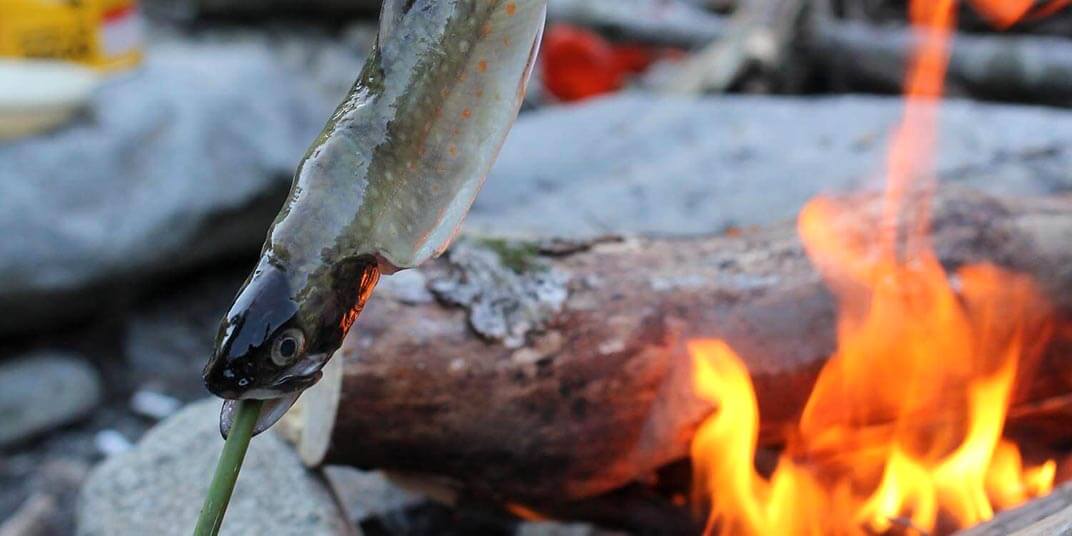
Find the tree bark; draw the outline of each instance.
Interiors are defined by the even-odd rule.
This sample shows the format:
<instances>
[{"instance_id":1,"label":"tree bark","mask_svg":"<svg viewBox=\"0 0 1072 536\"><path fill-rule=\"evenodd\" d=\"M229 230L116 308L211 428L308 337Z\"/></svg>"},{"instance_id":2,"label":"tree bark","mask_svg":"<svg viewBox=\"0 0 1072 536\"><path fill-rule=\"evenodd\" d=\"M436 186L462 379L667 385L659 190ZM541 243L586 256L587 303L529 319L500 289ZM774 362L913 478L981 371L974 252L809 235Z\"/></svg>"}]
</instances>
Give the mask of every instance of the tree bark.
<instances>
[{"instance_id":1,"label":"tree bark","mask_svg":"<svg viewBox=\"0 0 1072 536\"><path fill-rule=\"evenodd\" d=\"M698 337L725 339L744 359L752 375L762 415L761 445L779 446L797 420L817 374L834 347L835 302L802 249L792 224L727 236L684 238L633 238L582 244L555 242L513 244L491 241L459 243L448 256L418 270L386 278L318 386L306 393L298 421L299 449L307 464L342 464L432 475L451 488L490 501L548 505L592 497L635 481L652 481L657 469L686 456L693 431L713 409L690 394L690 364L683 342ZM949 268L984 261L1031 275L1052 303L1063 326L1072 318L1072 198L998 199L963 190L948 190L936 199L933 238L940 258ZM1018 393L1009 427L1056 435L1040 439L1070 439L1069 427L1050 425L1068 418L1072 388L1072 329L1064 329L1043 358L1038 380ZM872 233L863 208L839 223L839 233Z\"/></svg>"}]
</instances>

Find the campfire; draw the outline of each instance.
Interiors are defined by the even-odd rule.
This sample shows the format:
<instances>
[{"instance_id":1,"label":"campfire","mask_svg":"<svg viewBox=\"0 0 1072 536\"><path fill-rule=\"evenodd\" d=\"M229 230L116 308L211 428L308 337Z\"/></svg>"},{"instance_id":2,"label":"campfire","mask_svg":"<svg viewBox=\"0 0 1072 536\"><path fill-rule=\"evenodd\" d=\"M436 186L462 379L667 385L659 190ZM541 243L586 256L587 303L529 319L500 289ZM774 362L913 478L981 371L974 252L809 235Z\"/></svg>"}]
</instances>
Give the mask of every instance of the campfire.
<instances>
[{"instance_id":1,"label":"campfire","mask_svg":"<svg viewBox=\"0 0 1072 536\"><path fill-rule=\"evenodd\" d=\"M952 0L933 1L912 1L911 19L924 33L907 78L905 113L890 145L880 210L857 216L867 218L871 232L855 234L837 224L856 211L866 212L868 208L845 200L815 198L799 214L798 231L808 255L838 299L837 349L823 368L774 468L761 473L754 468L761 417L747 367L729 343L718 339L696 339L689 342L695 391L718 408L698 429L692 443L694 499L701 511L709 511L706 532L728 534L821 534L944 533L992 518L995 512L1051 492L1056 474L1055 459L1026 464L1016 443L1002 436L1011 400L1032 375L1052 331L1050 306L1030 278L983 262L947 272L935 254L929 235L936 123L956 5ZM1006 26L1029 14L1034 2L977 1L974 5L996 24Z\"/></svg>"},{"instance_id":2,"label":"campfire","mask_svg":"<svg viewBox=\"0 0 1072 536\"><path fill-rule=\"evenodd\" d=\"M935 175L937 125L957 3L920 1L910 7L917 45L906 81L903 116L890 141L881 190L814 198L800 211L797 221L700 237L630 236L534 239L470 237L455 244L444 257L386 281L317 383L287 422L303 460L310 466L341 465L383 469L438 500L530 518L583 520L646 534L944 534L983 523L1002 511L1048 496L1065 474L1072 431L1062 424L1072 415L1072 331L1065 327L1072 316L1072 250L1072 198L995 195L952 184L938 188ZM1048 13L1056 4L996 1L971 3L998 28Z\"/></svg>"}]
</instances>

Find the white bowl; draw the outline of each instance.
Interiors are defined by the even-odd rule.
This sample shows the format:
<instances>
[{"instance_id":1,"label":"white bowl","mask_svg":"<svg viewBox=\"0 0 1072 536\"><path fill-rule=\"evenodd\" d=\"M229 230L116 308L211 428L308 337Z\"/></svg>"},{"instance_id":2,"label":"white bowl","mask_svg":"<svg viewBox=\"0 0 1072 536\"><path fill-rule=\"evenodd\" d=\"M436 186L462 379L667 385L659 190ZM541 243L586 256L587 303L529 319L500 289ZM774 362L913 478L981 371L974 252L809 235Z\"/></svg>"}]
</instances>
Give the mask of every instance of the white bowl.
<instances>
[{"instance_id":1,"label":"white bowl","mask_svg":"<svg viewBox=\"0 0 1072 536\"><path fill-rule=\"evenodd\" d=\"M100 84L101 78L95 71L72 63L56 61L9 59L0 59L0 140L25 136L45 131L64 123L90 100L93 90Z\"/></svg>"}]
</instances>

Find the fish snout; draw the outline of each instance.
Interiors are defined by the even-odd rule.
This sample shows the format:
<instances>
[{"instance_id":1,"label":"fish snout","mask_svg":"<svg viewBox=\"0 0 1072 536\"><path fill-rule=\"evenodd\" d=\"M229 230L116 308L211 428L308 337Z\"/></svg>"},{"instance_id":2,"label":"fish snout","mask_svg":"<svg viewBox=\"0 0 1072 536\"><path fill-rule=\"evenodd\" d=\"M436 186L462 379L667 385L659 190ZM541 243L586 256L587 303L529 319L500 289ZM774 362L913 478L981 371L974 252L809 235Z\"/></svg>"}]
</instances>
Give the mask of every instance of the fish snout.
<instances>
[{"instance_id":1,"label":"fish snout","mask_svg":"<svg viewBox=\"0 0 1072 536\"><path fill-rule=\"evenodd\" d=\"M224 399L238 399L248 383L243 378L239 378L235 371L228 367L222 366L214 366L211 362L203 373L203 382L207 389L214 395Z\"/></svg>"}]
</instances>

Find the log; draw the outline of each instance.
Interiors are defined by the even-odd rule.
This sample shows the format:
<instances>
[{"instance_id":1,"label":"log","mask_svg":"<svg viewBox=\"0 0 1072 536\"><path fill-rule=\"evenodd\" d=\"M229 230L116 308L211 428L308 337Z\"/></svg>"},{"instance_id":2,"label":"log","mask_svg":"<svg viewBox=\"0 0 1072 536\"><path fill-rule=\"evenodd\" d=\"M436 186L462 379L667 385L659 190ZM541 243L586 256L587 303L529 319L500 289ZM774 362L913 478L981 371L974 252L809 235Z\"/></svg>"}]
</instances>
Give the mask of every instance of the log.
<instances>
[{"instance_id":1,"label":"log","mask_svg":"<svg viewBox=\"0 0 1072 536\"><path fill-rule=\"evenodd\" d=\"M1064 535L1072 533L1072 484L1066 484L1054 489L1052 493L1030 501L1018 507L1001 513L989 521L956 533L955 536L1045 536Z\"/></svg>"},{"instance_id":2,"label":"log","mask_svg":"<svg viewBox=\"0 0 1072 536\"><path fill-rule=\"evenodd\" d=\"M1072 41L1059 37L1027 35L976 35L957 33L952 42L947 78L950 92L1000 100L1018 100L1068 105L1072 100ZM850 89L868 89L899 93L903 87L903 79L911 53L919 37L910 30L879 27L856 22L823 21L815 23L811 38L803 42L822 71Z\"/></svg>"},{"instance_id":3,"label":"log","mask_svg":"<svg viewBox=\"0 0 1072 536\"><path fill-rule=\"evenodd\" d=\"M686 456L693 431L712 408L690 395L689 360L682 344L691 337L715 337L727 340L745 360L754 380L762 417L761 445L781 445L795 422L817 374L834 347L835 303L802 249L792 224L725 237L609 239L588 243L469 240L459 243L447 256L424 267L387 278L317 386L303 397L303 411L296 417L299 451L308 465L341 464L429 475L452 490L491 502L548 506L593 497L635 481L651 482L657 469ZM1041 199L993 198L969 191L948 189L935 201L934 246L948 267L986 261L1031 275L1067 324L1072 317L1072 196ZM1030 425L1059 413L1068 418L1068 403L1048 407L1045 402L1072 393L1072 330L1065 330L1043 359L1039 380L1016 396L1011 426L1021 414ZM870 232L863 209L838 226L845 233ZM1068 426L1051 427L1056 440L1069 439Z\"/></svg>"},{"instance_id":4,"label":"log","mask_svg":"<svg viewBox=\"0 0 1072 536\"><path fill-rule=\"evenodd\" d=\"M901 93L908 60L919 38L911 29L830 18L823 2L812 0L811 7L820 13L801 16L801 5L793 0L753 0L749 5L759 6L735 18L712 16L711 33L689 31L677 21L666 21L666 34L675 45L704 50L680 65L658 70L646 82L651 88L681 92L724 91L734 85L749 68L772 79L763 83L777 85L777 78L799 79L805 75L786 71L810 69L830 80L834 90ZM958 31L953 39L947 77L949 93L1003 101L1017 101L1068 105L1072 100L1072 40L1059 36L1019 34L972 34ZM651 23L640 17L611 17L595 10L584 10L585 17L571 16L573 20L601 27L612 27L614 34L646 39L652 32L647 29ZM800 61L805 51L809 62Z\"/></svg>"}]
</instances>

